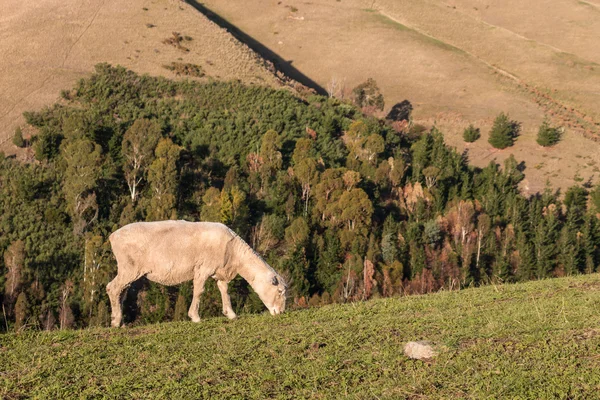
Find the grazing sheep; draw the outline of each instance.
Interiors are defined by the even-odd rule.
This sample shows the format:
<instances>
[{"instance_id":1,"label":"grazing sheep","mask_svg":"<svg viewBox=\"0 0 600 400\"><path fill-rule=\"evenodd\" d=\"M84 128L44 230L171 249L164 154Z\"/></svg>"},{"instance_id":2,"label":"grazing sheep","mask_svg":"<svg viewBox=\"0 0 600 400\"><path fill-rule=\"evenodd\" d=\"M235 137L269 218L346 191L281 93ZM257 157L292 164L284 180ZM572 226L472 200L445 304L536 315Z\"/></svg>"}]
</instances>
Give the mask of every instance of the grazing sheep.
<instances>
[{"instance_id":1,"label":"grazing sheep","mask_svg":"<svg viewBox=\"0 0 600 400\"><path fill-rule=\"evenodd\" d=\"M135 281L144 276L152 281L167 285L176 285L193 279L193 298L188 314L192 321L199 322L199 298L203 291L206 280L210 277L216 280L222 297L223 314L232 320L235 316L227 290L228 283L239 273L252 287L273 316L285 311L286 285L282 277L275 271L242 239L234 232L223 224L208 222L160 221L158 222L140 222L127 225L112 233L109 239L118 264L118 275L106 287L110 299L112 312L112 326L120 326L122 318L122 302L126 289Z\"/></svg>"}]
</instances>

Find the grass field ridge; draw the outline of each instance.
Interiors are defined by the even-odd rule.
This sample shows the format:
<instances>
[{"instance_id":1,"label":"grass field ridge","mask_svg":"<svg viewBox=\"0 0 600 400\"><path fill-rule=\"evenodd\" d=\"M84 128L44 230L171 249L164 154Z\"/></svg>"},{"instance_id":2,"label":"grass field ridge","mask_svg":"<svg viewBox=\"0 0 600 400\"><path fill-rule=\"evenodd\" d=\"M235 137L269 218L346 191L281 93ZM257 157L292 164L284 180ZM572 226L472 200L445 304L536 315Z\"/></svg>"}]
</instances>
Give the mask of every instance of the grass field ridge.
<instances>
[{"instance_id":1,"label":"grass field ridge","mask_svg":"<svg viewBox=\"0 0 600 400\"><path fill-rule=\"evenodd\" d=\"M244 315L232 322L222 318L205 319L199 324L183 322L110 329L97 328L77 331L30 332L0 336L0 397L5 398L192 398L456 398L600 398L600 366L600 274L469 289L418 296L383 299L290 312L275 318L268 315ZM432 340L441 354L430 362L409 360L402 353L403 346L408 340Z\"/></svg>"}]
</instances>

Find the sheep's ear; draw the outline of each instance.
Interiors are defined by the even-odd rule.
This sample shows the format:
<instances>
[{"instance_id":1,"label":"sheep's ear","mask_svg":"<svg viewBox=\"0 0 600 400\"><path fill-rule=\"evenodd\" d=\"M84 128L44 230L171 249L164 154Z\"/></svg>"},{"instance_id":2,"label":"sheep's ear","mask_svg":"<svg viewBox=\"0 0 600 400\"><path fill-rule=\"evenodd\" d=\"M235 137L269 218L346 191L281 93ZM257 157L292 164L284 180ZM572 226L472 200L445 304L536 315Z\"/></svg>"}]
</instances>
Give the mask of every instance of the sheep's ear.
<instances>
[{"instance_id":1,"label":"sheep's ear","mask_svg":"<svg viewBox=\"0 0 600 400\"><path fill-rule=\"evenodd\" d=\"M272 280L272 284L276 286L280 283L279 282L276 276L273 276Z\"/></svg>"}]
</instances>

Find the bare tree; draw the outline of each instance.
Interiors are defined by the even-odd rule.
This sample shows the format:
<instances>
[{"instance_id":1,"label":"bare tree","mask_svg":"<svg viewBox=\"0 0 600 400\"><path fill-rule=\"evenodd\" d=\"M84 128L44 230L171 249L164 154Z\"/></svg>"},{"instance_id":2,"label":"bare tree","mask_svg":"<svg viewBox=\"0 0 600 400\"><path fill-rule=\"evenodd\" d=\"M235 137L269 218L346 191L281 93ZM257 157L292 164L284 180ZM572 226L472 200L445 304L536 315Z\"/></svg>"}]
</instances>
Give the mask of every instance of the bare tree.
<instances>
[{"instance_id":1,"label":"bare tree","mask_svg":"<svg viewBox=\"0 0 600 400\"><path fill-rule=\"evenodd\" d=\"M327 91L330 98L336 97L341 100L344 98L345 92L346 82L346 78L340 79L334 76L330 80L327 85Z\"/></svg>"}]
</instances>

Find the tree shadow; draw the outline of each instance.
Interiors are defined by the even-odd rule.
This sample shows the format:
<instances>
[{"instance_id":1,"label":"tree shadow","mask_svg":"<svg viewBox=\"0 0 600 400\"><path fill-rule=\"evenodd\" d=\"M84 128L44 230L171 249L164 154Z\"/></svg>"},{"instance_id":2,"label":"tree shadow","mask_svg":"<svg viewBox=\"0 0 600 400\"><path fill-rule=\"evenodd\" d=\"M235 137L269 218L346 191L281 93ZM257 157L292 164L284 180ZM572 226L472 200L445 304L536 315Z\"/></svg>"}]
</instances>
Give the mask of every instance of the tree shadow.
<instances>
[{"instance_id":1,"label":"tree shadow","mask_svg":"<svg viewBox=\"0 0 600 400\"><path fill-rule=\"evenodd\" d=\"M393 106L387 115L386 119L394 121L398 121L409 120L413 109L413 107L409 100L404 100L398 103Z\"/></svg>"},{"instance_id":2,"label":"tree shadow","mask_svg":"<svg viewBox=\"0 0 600 400\"><path fill-rule=\"evenodd\" d=\"M237 39L246 45L265 59L273 63L276 70L282 72L288 77L306 86L315 90L318 94L325 95L327 94L326 90L318 84L291 65L293 61L287 61L270 49L220 16L216 13L209 9L204 5L195 0L185 0L185 2L204 15L219 26L225 29Z\"/></svg>"}]
</instances>

